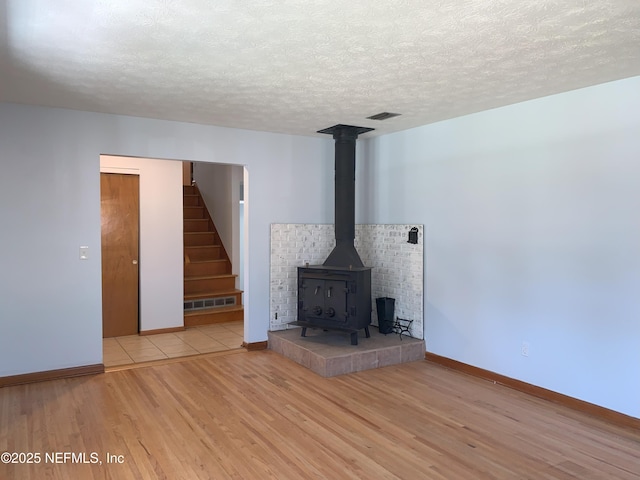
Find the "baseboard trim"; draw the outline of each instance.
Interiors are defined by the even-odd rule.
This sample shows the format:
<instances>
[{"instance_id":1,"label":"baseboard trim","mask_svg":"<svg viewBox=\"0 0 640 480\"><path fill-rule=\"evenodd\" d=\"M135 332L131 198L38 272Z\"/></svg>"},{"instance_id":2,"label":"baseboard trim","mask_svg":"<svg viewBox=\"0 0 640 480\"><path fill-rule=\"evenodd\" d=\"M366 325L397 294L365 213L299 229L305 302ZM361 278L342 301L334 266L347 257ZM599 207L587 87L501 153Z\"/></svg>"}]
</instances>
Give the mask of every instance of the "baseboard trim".
<instances>
[{"instance_id":1,"label":"baseboard trim","mask_svg":"<svg viewBox=\"0 0 640 480\"><path fill-rule=\"evenodd\" d=\"M496 373L426 351L425 356L426 360L463 373L499 384L530 395L555 403L563 405L577 411L582 412L618 425L635 429L640 429L640 419L581 400Z\"/></svg>"},{"instance_id":2,"label":"baseboard trim","mask_svg":"<svg viewBox=\"0 0 640 480\"><path fill-rule=\"evenodd\" d=\"M0 388L5 387L54 380L62 379L80 376L99 374L104 373L105 369L104 364L99 364L89 365L69 368L30 373L10 376L0 377Z\"/></svg>"},{"instance_id":3,"label":"baseboard trim","mask_svg":"<svg viewBox=\"0 0 640 480\"><path fill-rule=\"evenodd\" d=\"M263 341L261 342L253 342L251 343L243 342L242 346L248 351L251 351L264 350L268 348L268 343L267 341Z\"/></svg>"},{"instance_id":4,"label":"baseboard trim","mask_svg":"<svg viewBox=\"0 0 640 480\"><path fill-rule=\"evenodd\" d=\"M185 326L180 326L178 327L174 327L159 329L141 331L140 330L139 335L143 336L160 334L178 332L187 330Z\"/></svg>"}]
</instances>

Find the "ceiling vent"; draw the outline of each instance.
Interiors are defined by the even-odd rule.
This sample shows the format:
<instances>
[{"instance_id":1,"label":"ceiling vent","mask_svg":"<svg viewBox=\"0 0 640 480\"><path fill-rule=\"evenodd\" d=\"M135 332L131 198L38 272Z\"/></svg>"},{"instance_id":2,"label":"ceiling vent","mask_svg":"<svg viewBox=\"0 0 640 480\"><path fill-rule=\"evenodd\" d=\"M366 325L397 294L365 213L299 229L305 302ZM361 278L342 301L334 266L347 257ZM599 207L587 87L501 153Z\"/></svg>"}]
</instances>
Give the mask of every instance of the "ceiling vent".
<instances>
[{"instance_id":1,"label":"ceiling vent","mask_svg":"<svg viewBox=\"0 0 640 480\"><path fill-rule=\"evenodd\" d=\"M396 117L402 115L398 113L382 112L377 114L376 114L366 118L368 119L377 120L386 120L390 118Z\"/></svg>"}]
</instances>

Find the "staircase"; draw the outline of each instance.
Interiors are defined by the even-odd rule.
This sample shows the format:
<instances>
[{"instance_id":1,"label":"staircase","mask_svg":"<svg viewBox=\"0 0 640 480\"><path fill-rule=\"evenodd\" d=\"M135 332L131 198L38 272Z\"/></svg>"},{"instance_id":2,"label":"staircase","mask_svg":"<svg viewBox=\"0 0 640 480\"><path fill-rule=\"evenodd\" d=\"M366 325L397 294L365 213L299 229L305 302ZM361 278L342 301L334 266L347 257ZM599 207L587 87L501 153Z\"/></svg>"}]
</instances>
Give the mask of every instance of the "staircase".
<instances>
[{"instance_id":1,"label":"staircase","mask_svg":"<svg viewBox=\"0 0 640 480\"><path fill-rule=\"evenodd\" d=\"M184 236L184 323L185 327L243 320L242 291L235 288L237 275L233 274L230 260L222 244L197 186L198 185L183 186Z\"/></svg>"}]
</instances>

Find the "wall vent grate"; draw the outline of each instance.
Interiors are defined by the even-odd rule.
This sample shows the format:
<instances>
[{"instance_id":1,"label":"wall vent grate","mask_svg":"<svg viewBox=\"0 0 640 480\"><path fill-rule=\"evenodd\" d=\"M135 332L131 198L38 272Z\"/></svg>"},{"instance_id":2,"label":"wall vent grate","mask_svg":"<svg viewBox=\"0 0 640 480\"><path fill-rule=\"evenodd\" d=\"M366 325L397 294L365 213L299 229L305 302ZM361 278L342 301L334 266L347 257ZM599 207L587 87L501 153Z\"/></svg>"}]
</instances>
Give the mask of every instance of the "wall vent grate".
<instances>
[{"instance_id":1,"label":"wall vent grate","mask_svg":"<svg viewBox=\"0 0 640 480\"><path fill-rule=\"evenodd\" d=\"M200 299L191 301L185 301L183 305L184 305L184 311L189 311L212 308L216 308L236 305L236 296L231 296L229 297L220 297L204 299Z\"/></svg>"}]
</instances>

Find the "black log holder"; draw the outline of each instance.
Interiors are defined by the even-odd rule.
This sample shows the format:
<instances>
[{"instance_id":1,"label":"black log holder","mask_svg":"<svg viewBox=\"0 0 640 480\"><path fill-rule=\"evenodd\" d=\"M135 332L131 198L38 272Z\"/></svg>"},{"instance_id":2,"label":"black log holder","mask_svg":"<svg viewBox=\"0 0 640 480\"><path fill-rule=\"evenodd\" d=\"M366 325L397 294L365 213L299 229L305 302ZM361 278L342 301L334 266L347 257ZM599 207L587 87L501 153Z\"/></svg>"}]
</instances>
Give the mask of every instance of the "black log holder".
<instances>
[{"instance_id":1,"label":"black log holder","mask_svg":"<svg viewBox=\"0 0 640 480\"><path fill-rule=\"evenodd\" d=\"M413 320L403 319L396 316L396 320L394 324L394 332L398 334L402 340L403 333L410 337L410 330Z\"/></svg>"}]
</instances>

